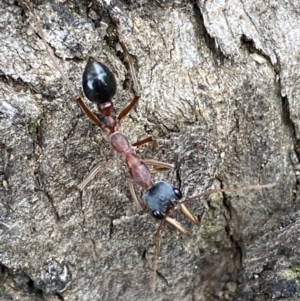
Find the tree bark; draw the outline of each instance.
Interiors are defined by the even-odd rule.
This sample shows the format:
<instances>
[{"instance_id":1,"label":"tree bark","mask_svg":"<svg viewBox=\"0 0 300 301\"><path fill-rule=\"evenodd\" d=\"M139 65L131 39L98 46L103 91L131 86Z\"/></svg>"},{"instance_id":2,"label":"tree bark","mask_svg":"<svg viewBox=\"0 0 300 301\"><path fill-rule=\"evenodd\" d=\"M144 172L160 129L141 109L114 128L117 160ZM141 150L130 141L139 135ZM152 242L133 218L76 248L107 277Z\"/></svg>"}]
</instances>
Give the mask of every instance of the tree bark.
<instances>
[{"instance_id":1,"label":"tree bark","mask_svg":"<svg viewBox=\"0 0 300 301\"><path fill-rule=\"evenodd\" d=\"M175 164L173 171L154 174L155 181L164 180L181 189L186 198L213 187L232 188L276 182L274 188L229 194L225 193L187 203L188 208L202 221L198 229L186 221L178 209L172 215L191 231L191 237L184 237L168 225L163 228L159 255L156 294L151 293L153 249L153 234L159 224L149 213L138 213L126 183L127 173L120 160L111 159L81 194L69 188L78 185L94 166L105 160L110 150L100 131L82 113L43 44L37 22L24 3L5 0L0 3L0 47L1 89L0 113L1 156L0 177L3 185L0 189L0 294L1 300L114 300L265 300L285 298L295 301L300 289L298 283L300 269L298 184L294 170L299 158L292 152L299 133L299 80L300 10L297 1L276 2L250 1L122 1L38 1L33 4L49 47L76 91L82 94L81 78L88 55L98 58L112 70L118 82L118 90L114 102L117 113L133 98L132 86L126 67L118 52L115 20L119 20L124 41L133 59L142 93L140 101L130 116L122 121L125 134L134 142L151 134L165 142L155 154L147 145L136 150L141 157ZM138 196L142 199L142 192L137 189Z\"/></svg>"}]
</instances>

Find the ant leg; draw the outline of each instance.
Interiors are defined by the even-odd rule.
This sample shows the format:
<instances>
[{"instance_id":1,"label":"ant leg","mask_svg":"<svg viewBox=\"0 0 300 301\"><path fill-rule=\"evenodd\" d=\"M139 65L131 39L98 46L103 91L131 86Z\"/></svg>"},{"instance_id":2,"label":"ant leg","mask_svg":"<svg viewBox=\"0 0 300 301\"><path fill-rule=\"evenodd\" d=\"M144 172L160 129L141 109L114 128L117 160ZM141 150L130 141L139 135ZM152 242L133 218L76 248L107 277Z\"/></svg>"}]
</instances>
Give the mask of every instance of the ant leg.
<instances>
[{"instance_id":1,"label":"ant leg","mask_svg":"<svg viewBox=\"0 0 300 301\"><path fill-rule=\"evenodd\" d=\"M100 171L106 163L108 161L103 161L98 164L97 165L83 181L78 185L78 189L82 191L87 185Z\"/></svg>"},{"instance_id":2,"label":"ant leg","mask_svg":"<svg viewBox=\"0 0 300 301\"><path fill-rule=\"evenodd\" d=\"M155 166L154 171L155 169L154 173L156 173L158 171L162 171L169 170L174 168L174 165L172 164L167 163L150 159L146 159L142 161L148 166Z\"/></svg>"},{"instance_id":3,"label":"ant leg","mask_svg":"<svg viewBox=\"0 0 300 301\"><path fill-rule=\"evenodd\" d=\"M119 121L127 115L132 109L138 101L140 97L140 91L136 75L135 69L132 62L129 52L128 52L124 42L122 41L123 39L121 32L120 34L119 26L119 22L120 21L116 20L117 26L118 31L119 43L124 53L125 58L123 62L127 63L129 72L132 80L133 82L133 88L135 95L133 99L120 113L117 118Z\"/></svg>"},{"instance_id":4,"label":"ant leg","mask_svg":"<svg viewBox=\"0 0 300 301\"><path fill-rule=\"evenodd\" d=\"M81 108L90 120L101 129L103 135L106 140L109 134L109 133L103 126L98 118L87 106L83 100L81 96L78 96L75 98L77 103Z\"/></svg>"},{"instance_id":5,"label":"ant leg","mask_svg":"<svg viewBox=\"0 0 300 301\"><path fill-rule=\"evenodd\" d=\"M136 96L140 97L140 92L139 85L137 79L135 70L132 62L131 57L128 51L124 42L123 43L124 38L120 30L120 21L118 20L114 20L116 21L118 38L119 39L119 43L123 51L124 55L124 62L127 63L128 67L133 83L133 89L135 93Z\"/></svg>"},{"instance_id":6,"label":"ant leg","mask_svg":"<svg viewBox=\"0 0 300 301\"><path fill-rule=\"evenodd\" d=\"M154 253L152 271L152 292L154 293L156 289L156 279L158 267L157 266L159 251L159 239L160 233L163 227L165 221L165 217L160 223L154 235L153 234L154 242Z\"/></svg>"},{"instance_id":7,"label":"ant leg","mask_svg":"<svg viewBox=\"0 0 300 301\"><path fill-rule=\"evenodd\" d=\"M77 187L78 189L82 191L87 185L100 171L111 158L113 155L113 153L110 153L105 160L97 164L97 165L90 173Z\"/></svg>"},{"instance_id":8,"label":"ant leg","mask_svg":"<svg viewBox=\"0 0 300 301\"><path fill-rule=\"evenodd\" d=\"M131 77L133 81L133 85L135 93L135 95L133 99L119 114L117 118L119 121L123 118L128 115L128 114L136 104L138 101L140 97L140 94L137 82L135 71L131 60L127 51L126 49L127 55L127 60L129 67ZM120 42L121 45L124 44Z\"/></svg>"},{"instance_id":9,"label":"ant leg","mask_svg":"<svg viewBox=\"0 0 300 301\"><path fill-rule=\"evenodd\" d=\"M155 141L153 140L155 139L151 136L148 136L148 137L138 141L132 144L132 146L141 146L149 142Z\"/></svg>"},{"instance_id":10,"label":"ant leg","mask_svg":"<svg viewBox=\"0 0 300 301\"><path fill-rule=\"evenodd\" d=\"M149 142L151 142L155 140L152 136L148 136L148 137L141 140L137 141L132 144L132 146L140 146L145 144Z\"/></svg>"},{"instance_id":11,"label":"ant leg","mask_svg":"<svg viewBox=\"0 0 300 301\"><path fill-rule=\"evenodd\" d=\"M180 225L181 224L174 219L173 219L168 216L169 213L167 213L160 223L153 237L154 237L154 254L153 261L152 274L153 272L152 281L152 292L155 292L156 286L156 285L157 265L159 252L159 237L165 221L166 221L176 228L182 233L187 236L190 236L190 234L185 228Z\"/></svg>"},{"instance_id":12,"label":"ant leg","mask_svg":"<svg viewBox=\"0 0 300 301\"><path fill-rule=\"evenodd\" d=\"M136 95L133 99L119 114L117 118L119 121L123 118L128 115L128 114L132 109L138 101L140 97L138 94L138 96Z\"/></svg>"},{"instance_id":13,"label":"ant leg","mask_svg":"<svg viewBox=\"0 0 300 301\"><path fill-rule=\"evenodd\" d=\"M129 54L126 48L124 43L121 41L119 41L120 44L125 54L125 60L127 63L129 68L129 72L131 76L133 83L133 87L135 94L134 98L133 99L119 114L117 118L119 121L123 118L128 115L128 114L136 104L138 101L140 97L140 93L139 88L137 81L135 70Z\"/></svg>"},{"instance_id":14,"label":"ant leg","mask_svg":"<svg viewBox=\"0 0 300 301\"><path fill-rule=\"evenodd\" d=\"M134 146L138 147L150 142L151 142L152 146L152 152L156 151L158 148L158 140L152 137L153 136L148 136L148 137L138 141L132 144L132 146Z\"/></svg>"},{"instance_id":15,"label":"ant leg","mask_svg":"<svg viewBox=\"0 0 300 301\"><path fill-rule=\"evenodd\" d=\"M132 182L130 178L127 178L127 181L129 188L131 194L133 199L137 206L139 211L143 211L143 209L139 201L137 196L136 195L134 187Z\"/></svg>"}]
</instances>

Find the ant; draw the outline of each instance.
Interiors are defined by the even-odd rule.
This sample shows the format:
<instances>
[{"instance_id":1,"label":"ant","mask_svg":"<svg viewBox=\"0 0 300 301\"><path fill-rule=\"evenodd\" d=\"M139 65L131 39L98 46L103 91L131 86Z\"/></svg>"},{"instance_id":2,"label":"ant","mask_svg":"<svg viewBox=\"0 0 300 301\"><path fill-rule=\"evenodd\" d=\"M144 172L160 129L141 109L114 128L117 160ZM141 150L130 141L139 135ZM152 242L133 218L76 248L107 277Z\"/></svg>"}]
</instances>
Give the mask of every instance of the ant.
<instances>
[{"instance_id":1,"label":"ant","mask_svg":"<svg viewBox=\"0 0 300 301\"><path fill-rule=\"evenodd\" d=\"M129 174L128 182L131 194L139 209L142 209L134 190L133 183L142 187L146 192L143 196L145 203L151 212L152 216L157 219L163 219L167 212L179 204L183 212L194 224L199 225L198 220L190 212L185 205L179 202L182 197L181 191L166 182L160 182L154 183L151 177L149 166L154 166L164 169L171 169L173 165L153 160L141 160L137 155L133 147L142 145L148 142L152 142L155 140L150 136L131 145L128 139L122 132L121 121L132 109L137 103L140 97L139 93L136 94L131 102L121 111L117 117L112 115L113 105L112 99L116 92L117 88L115 77L108 67L94 59L90 57L83 73L82 84L84 93L88 100L96 104L98 110L104 117L104 125L99 120L87 107L79 95L76 99L77 103L79 104L86 114L101 130L103 135L110 145L115 154L125 163ZM189 235L188 231L181 226L176 220L166 216L165 220L174 226L185 235ZM81 191L85 187L99 169L99 164L91 173L78 187ZM134 70L131 60L127 59L130 70ZM127 52L123 43L123 51ZM133 80L136 78L134 73Z\"/></svg>"},{"instance_id":2,"label":"ant","mask_svg":"<svg viewBox=\"0 0 300 301\"><path fill-rule=\"evenodd\" d=\"M139 209L143 209L134 191L133 183L139 185L146 191L143 197L145 203L154 218L162 220L154 235L154 244L153 281L152 290L155 291L155 287L159 246L159 236L165 221L171 224L182 233L188 236L189 232L178 222L169 216L174 207L180 206L185 216L191 220L195 225L199 226L199 222L195 216L189 211L185 205L186 202L193 201L203 196L207 196L214 193L227 192L236 192L246 190L269 188L276 184L271 184L251 186L233 189L214 189L200 193L188 199L182 200L182 192L177 188L173 187L166 182L161 182L154 183L151 177L151 173L148 166L154 166L160 170L168 170L173 168L172 164L161 162L154 160L141 160L137 155L133 147L142 145L149 142L156 143L155 139L151 136L131 144L128 139L122 132L121 121L135 106L138 102L140 96L134 67L121 35L118 30L119 43L123 51L133 83L133 89L135 93L133 100L116 116L112 115L113 109L113 103L112 99L116 92L117 86L115 78L113 74L106 65L90 57L83 73L82 84L84 92L88 100L96 104L97 109L104 117L103 124L98 118L88 107L84 102L82 97L77 95L61 67L57 62L48 46L41 26L38 18L30 2L26 0L23 0L37 22L39 33L50 57L55 67L60 73L70 91L73 92L74 99L88 117L101 131L105 139L109 142L111 149L126 165L130 178L128 182L130 192ZM82 191L86 186L102 168L103 164L107 162L112 155L112 152L107 159L96 166L77 188ZM119 29L119 21L115 20Z\"/></svg>"},{"instance_id":3,"label":"ant","mask_svg":"<svg viewBox=\"0 0 300 301\"><path fill-rule=\"evenodd\" d=\"M146 190L144 197L144 201L151 212L153 217L157 219L164 219L169 223L175 227L182 233L189 236L189 232L184 228L176 220L169 217L166 213L179 204L183 212L194 224L199 225L197 218L189 211L185 205L178 202L182 197L181 191L167 183L162 181L154 184L151 178L150 170L148 166L155 166L162 170L168 170L173 168L172 164L162 162L154 160L140 160L132 146L140 146L148 142L157 143L151 136L135 143L131 144L126 136L123 134L120 121L130 112L137 103L140 97L135 71L132 63L124 43L120 39L121 35L118 31L119 42L125 55L125 59L128 65L133 83L135 95L132 101L121 111L117 117L112 115L113 107L112 99L116 92L117 88L115 77L108 67L92 58L89 58L83 73L82 84L84 92L89 101L96 104L98 110L104 117L104 125L88 107L83 100L81 96L76 93L61 67L57 62L48 46L37 16L31 4L27 0L23 0L36 20L40 35L48 53L54 65L61 75L69 89L74 95L74 99L92 122L99 127L105 139L110 143L111 149L126 165L131 178L127 180L131 194L141 212L143 209L139 202L135 193L132 181ZM91 172L78 187L71 187L67 193L75 189L83 190L101 169L105 162L101 162ZM106 160L107 162L112 156L112 152ZM116 20L117 26L119 21Z\"/></svg>"}]
</instances>

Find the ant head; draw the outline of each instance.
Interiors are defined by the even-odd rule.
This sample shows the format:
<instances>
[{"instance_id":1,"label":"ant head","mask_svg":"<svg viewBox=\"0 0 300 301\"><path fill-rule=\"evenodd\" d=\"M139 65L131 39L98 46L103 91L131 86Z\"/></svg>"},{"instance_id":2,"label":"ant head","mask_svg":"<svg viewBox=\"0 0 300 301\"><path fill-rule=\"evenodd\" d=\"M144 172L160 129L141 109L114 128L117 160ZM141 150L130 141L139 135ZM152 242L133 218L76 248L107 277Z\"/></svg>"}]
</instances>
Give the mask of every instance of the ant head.
<instances>
[{"instance_id":1,"label":"ant head","mask_svg":"<svg viewBox=\"0 0 300 301\"><path fill-rule=\"evenodd\" d=\"M103 64L90 57L88 61L83 74L82 83L83 89L86 96L91 102L98 104L103 104L111 101L116 92L117 86L115 78L112 72Z\"/></svg>"},{"instance_id":2,"label":"ant head","mask_svg":"<svg viewBox=\"0 0 300 301\"><path fill-rule=\"evenodd\" d=\"M170 209L177 205L178 201L182 198L182 194L180 190L176 188L172 187L172 186L165 182L158 182L147 191L144 196L144 200L146 204L151 211L152 212L152 216L158 219L162 219L169 209Z\"/></svg>"}]
</instances>

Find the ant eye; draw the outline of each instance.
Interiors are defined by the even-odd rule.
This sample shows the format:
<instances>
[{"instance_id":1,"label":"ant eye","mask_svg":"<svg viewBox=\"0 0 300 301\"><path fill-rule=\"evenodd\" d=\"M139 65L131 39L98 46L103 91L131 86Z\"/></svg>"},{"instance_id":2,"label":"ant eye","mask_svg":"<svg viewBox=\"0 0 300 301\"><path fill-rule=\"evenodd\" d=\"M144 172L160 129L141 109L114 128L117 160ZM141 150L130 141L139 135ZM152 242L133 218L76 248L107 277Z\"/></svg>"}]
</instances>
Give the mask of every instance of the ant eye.
<instances>
[{"instance_id":1,"label":"ant eye","mask_svg":"<svg viewBox=\"0 0 300 301\"><path fill-rule=\"evenodd\" d=\"M182 198L182 193L179 189L175 188L173 188L174 193L178 201L179 200Z\"/></svg>"},{"instance_id":2,"label":"ant eye","mask_svg":"<svg viewBox=\"0 0 300 301\"><path fill-rule=\"evenodd\" d=\"M163 219L164 215L161 211L157 210L153 210L152 212L152 216L155 218L159 219Z\"/></svg>"}]
</instances>

